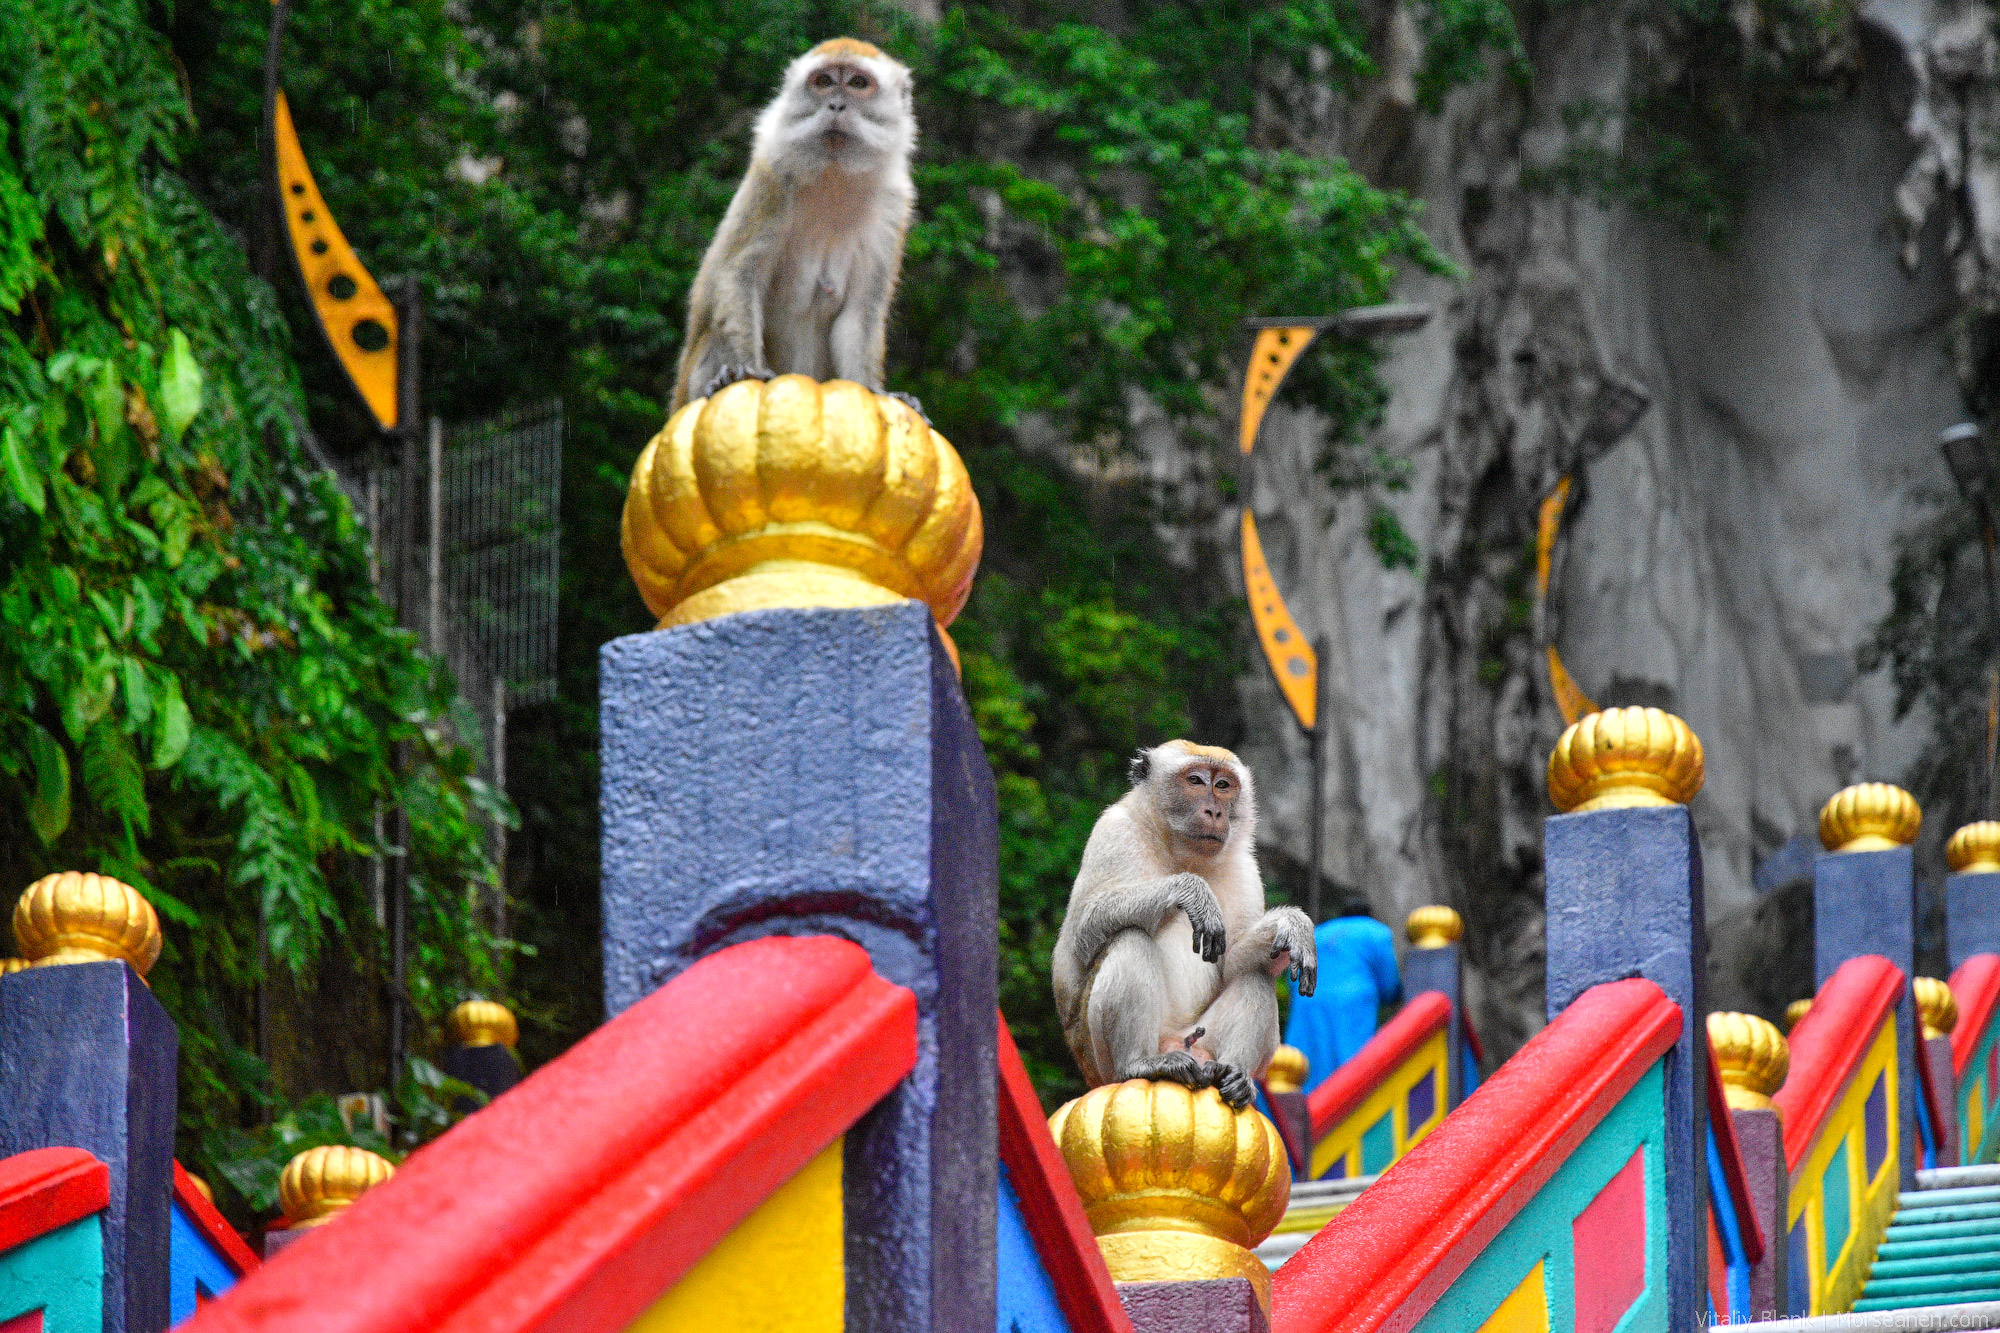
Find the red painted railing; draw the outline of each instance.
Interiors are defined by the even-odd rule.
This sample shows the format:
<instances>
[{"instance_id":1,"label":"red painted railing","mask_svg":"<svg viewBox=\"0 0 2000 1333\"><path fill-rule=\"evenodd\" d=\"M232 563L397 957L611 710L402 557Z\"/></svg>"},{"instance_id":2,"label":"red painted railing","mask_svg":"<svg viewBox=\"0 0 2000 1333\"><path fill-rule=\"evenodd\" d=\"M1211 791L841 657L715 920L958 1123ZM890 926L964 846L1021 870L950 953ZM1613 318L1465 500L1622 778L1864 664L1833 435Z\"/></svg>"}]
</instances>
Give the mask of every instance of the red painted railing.
<instances>
[{"instance_id":1,"label":"red painted railing","mask_svg":"<svg viewBox=\"0 0 2000 1333\"><path fill-rule=\"evenodd\" d=\"M106 1208L109 1202L109 1168L86 1150L69 1147L53 1147L33 1150L0 1159L0 1253Z\"/></svg>"},{"instance_id":2,"label":"red painted railing","mask_svg":"<svg viewBox=\"0 0 2000 1333\"><path fill-rule=\"evenodd\" d=\"M1450 1018L1450 1002L1444 994L1430 990L1414 997L1351 1058L1312 1091L1307 1100L1315 1142L1360 1107L1374 1089L1405 1063L1430 1037L1443 1030Z\"/></svg>"},{"instance_id":3,"label":"red painted railing","mask_svg":"<svg viewBox=\"0 0 2000 1333\"><path fill-rule=\"evenodd\" d=\"M1678 1038L1682 1022L1679 1008L1651 981L1632 979L1592 988L1532 1039L1435 1130L1277 1271L1273 1281L1272 1333L1359 1333L1410 1328L1554 1173L1575 1148Z\"/></svg>"},{"instance_id":4,"label":"red painted railing","mask_svg":"<svg viewBox=\"0 0 2000 1333\"><path fill-rule=\"evenodd\" d=\"M202 1234L233 1273L241 1277L260 1266L261 1261L227 1220L196 1186L193 1179L177 1160L173 1164L173 1196L192 1226Z\"/></svg>"},{"instance_id":5,"label":"red painted railing","mask_svg":"<svg viewBox=\"0 0 2000 1333\"><path fill-rule=\"evenodd\" d=\"M196 1333L313 1329L315 1333L516 1333L553 1327L569 1333L619 1333L763 1201L891 1090L916 1062L916 1002L911 992L877 977L864 950L851 942L814 937L762 939L738 945L703 960L421 1151L334 1221L291 1245L182 1327Z\"/></svg>"},{"instance_id":6,"label":"red painted railing","mask_svg":"<svg viewBox=\"0 0 2000 1333\"><path fill-rule=\"evenodd\" d=\"M1772 1098L1784 1119L1784 1139L1788 1170L1798 1168L1842 1095L1849 1077L1871 1047L1885 1015L1894 1010L1905 986L1904 974L1885 958L1869 955L1848 959L1822 986L1810 1010L1790 1034L1790 1068L1785 1083Z\"/></svg>"},{"instance_id":7,"label":"red painted railing","mask_svg":"<svg viewBox=\"0 0 2000 1333\"><path fill-rule=\"evenodd\" d=\"M1971 1061L1977 1053L1981 1039L1993 1017L1996 1004L2000 1002L2000 957L1993 954L1977 954L1970 957L1953 972L1949 984L1959 1011L1959 1019L1951 1035L1954 1072L1961 1084Z\"/></svg>"}]
</instances>

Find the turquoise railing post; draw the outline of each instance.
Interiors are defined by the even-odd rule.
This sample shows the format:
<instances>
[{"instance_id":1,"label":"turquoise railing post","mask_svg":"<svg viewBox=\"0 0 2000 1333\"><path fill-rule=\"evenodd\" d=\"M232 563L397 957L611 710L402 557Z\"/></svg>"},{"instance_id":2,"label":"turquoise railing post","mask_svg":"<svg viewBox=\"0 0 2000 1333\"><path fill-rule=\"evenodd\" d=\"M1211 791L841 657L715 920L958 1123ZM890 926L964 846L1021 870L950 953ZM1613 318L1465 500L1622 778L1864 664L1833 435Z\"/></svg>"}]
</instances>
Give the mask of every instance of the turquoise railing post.
<instances>
[{"instance_id":1,"label":"turquoise railing post","mask_svg":"<svg viewBox=\"0 0 2000 1333\"><path fill-rule=\"evenodd\" d=\"M1563 813L1546 820L1544 845L1547 913L1547 1002L1551 1020L1591 987L1639 975L1657 985L1681 1010L1684 1023L1664 1065L1668 1328L1687 1333L1705 1326L1707 1279L1706 1035L1702 1027L1705 947L1701 854L1686 802L1699 789L1704 772L1700 741L1680 719L1656 709L1622 708L1588 715L1565 731L1548 761L1549 797Z\"/></svg>"},{"instance_id":2,"label":"turquoise railing post","mask_svg":"<svg viewBox=\"0 0 2000 1333\"><path fill-rule=\"evenodd\" d=\"M1921 822L1921 811L1910 793L1888 783L1861 783L1838 791L1822 809L1818 828L1826 853L1815 860L1814 882L1815 982L1820 987L1849 959L1869 955L1885 957L1907 978L1897 1013L1898 1115L1902 1188L1912 1189L1924 1155L1924 1130L1919 1120L1921 1092L1915 1007L1908 980L1917 976L1915 962L1917 929L1913 847Z\"/></svg>"}]
</instances>

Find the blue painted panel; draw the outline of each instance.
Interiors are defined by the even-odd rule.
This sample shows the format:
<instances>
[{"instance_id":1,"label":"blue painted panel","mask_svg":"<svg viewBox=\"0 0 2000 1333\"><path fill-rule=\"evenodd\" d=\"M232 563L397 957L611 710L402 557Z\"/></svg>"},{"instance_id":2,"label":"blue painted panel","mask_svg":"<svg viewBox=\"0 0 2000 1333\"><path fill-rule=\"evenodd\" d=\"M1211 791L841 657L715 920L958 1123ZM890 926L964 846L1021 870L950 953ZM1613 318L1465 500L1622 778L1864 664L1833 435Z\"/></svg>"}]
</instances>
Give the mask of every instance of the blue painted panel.
<instances>
[{"instance_id":1,"label":"blue painted panel","mask_svg":"<svg viewBox=\"0 0 2000 1333\"><path fill-rule=\"evenodd\" d=\"M197 1307L197 1289L204 1300L219 1296L235 1284L236 1275L221 1255L187 1216L177 1200L172 1204L170 1240L170 1320L176 1325L192 1317Z\"/></svg>"},{"instance_id":2,"label":"blue painted panel","mask_svg":"<svg viewBox=\"0 0 2000 1333\"><path fill-rule=\"evenodd\" d=\"M1053 1285L1030 1236L1004 1162L999 1170L996 1269L997 1333L1070 1333Z\"/></svg>"},{"instance_id":3,"label":"blue painted panel","mask_svg":"<svg viewBox=\"0 0 2000 1333\"><path fill-rule=\"evenodd\" d=\"M103 1213L97 1213L66 1225L0 1254L0 1320L9 1320L39 1309L43 1312L43 1333L104 1333L103 1293L104 1277Z\"/></svg>"},{"instance_id":4,"label":"blue painted panel","mask_svg":"<svg viewBox=\"0 0 2000 1333\"><path fill-rule=\"evenodd\" d=\"M1646 1228L1645 1290L1620 1321L1617 1333L1666 1333L1669 1315L1666 1285L1665 1120L1663 1066L1657 1061L1540 1189L1468 1266L1416 1325L1415 1333L1475 1333L1539 1262L1544 1264L1550 1333L1574 1333L1576 1275L1572 1245L1572 1222L1639 1150L1644 1152Z\"/></svg>"}]
</instances>

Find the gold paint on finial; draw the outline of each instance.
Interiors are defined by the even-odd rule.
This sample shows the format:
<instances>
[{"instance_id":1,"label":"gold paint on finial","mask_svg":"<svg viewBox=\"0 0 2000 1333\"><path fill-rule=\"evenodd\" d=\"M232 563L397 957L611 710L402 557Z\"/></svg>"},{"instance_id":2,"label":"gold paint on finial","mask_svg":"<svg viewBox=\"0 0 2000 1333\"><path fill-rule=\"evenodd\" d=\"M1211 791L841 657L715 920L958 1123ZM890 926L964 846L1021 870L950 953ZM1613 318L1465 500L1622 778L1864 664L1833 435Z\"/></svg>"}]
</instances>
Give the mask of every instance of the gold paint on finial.
<instances>
[{"instance_id":1,"label":"gold paint on finial","mask_svg":"<svg viewBox=\"0 0 2000 1333\"><path fill-rule=\"evenodd\" d=\"M0 958L0 976L8 975L28 968L33 965L28 959L17 957Z\"/></svg>"},{"instance_id":2,"label":"gold paint on finial","mask_svg":"<svg viewBox=\"0 0 2000 1333\"><path fill-rule=\"evenodd\" d=\"M1963 873L2000 873L2000 821L1979 821L1962 827L1951 836L1946 848L1947 861L1952 871Z\"/></svg>"},{"instance_id":3,"label":"gold paint on finial","mask_svg":"<svg viewBox=\"0 0 2000 1333\"><path fill-rule=\"evenodd\" d=\"M476 998L464 1001L454 1008L449 1018L449 1026L455 1038L462 1047L477 1047L497 1045L514 1048L519 1040L518 1022L511 1010L499 1002Z\"/></svg>"},{"instance_id":4,"label":"gold paint on finial","mask_svg":"<svg viewBox=\"0 0 2000 1333\"><path fill-rule=\"evenodd\" d=\"M1920 976L1914 980L1913 990L1923 1029L1924 1039L1947 1036L1953 1031L1958 1020L1958 1008L1955 997L1948 984L1940 979Z\"/></svg>"},{"instance_id":5,"label":"gold paint on finial","mask_svg":"<svg viewBox=\"0 0 2000 1333\"><path fill-rule=\"evenodd\" d=\"M1135 1080L1101 1086L1059 1108L1050 1119L1051 1127L1112 1275L1116 1281L1180 1281L1234 1277L1248 1278L1267 1312L1270 1300L1270 1271L1252 1252L1281 1220L1290 1196L1291 1174L1283 1143L1274 1125L1252 1107L1234 1112L1212 1087L1198 1092L1164 1081Z\"/></svg>"},{"instance_id":6,"label":"gold paint on finial","mask_svg":"<svg viewBox=\"0 0 2000 1333\"><path fill-rule=\"evenodd\" d=\"M1277 1093L1301 1091L1309 1074L1309 1059L1303 1051L1290 1045L1280 1044L1275 1051L1265 1075L1265 1085L1269 1092Z\"/></svg>"},{"instance_id":7,"label":"gold paint on finial","mask_svg":"<svg viewBox=\"0 0 2000 1333\"><path fill-rule=\"evenodd\" d=\"M1462 917L1451 907L1438 905L1426 905L1413 910L1406 920L1406 936L1413 948L1421 950L1444 947L1462 938L1464 929Z\"/></svg>"},{"instance_id":8,"label":"gold paint on finial","mask_svg":"<svg viewBox=\"0 0 2000 1333\"><path fill-rule=\"evenodd\" d=\"M383 1157L366 1149L342 1145L327 1145L307 1149L292 1158L282 1172L279 1184L279 1203L284 1216L292 1228L321 1226L347 1207L365 1191L395 1175L395 1167Z\"/></svg>"},{"instance_id":9,"label":"gold paint on finial","mask_svg":"<svg viewBox=\"0 0 2000 1333\"><path fill-rule=\"evenodd\" d=\"M1914 842L1922 823L1920 807L1910 793L1892 784L1875 782L1852 785L1835 794L1820 811L1819 832L1824 847L1830 852L1843 853L1891 849Z\"/></svg>"},{"instance_id":10,"label":"gold paint on finial","mask_svg":"<svg viewBox=\"0 0 2000 1333\"><path fill-rule=\"evenodd\" d=\"M1785 1010L1785 1019L1788 1032L1796 1029L1798 1025L1812 1008L1813 1002L1812 998L1808 997L1792 1001Z\"/></svg>"},{"instance_id":11,"label":"gold paint on finial","mask_svg":"<svg viewBox=\"0 0 2000 1333\"><path fill-rule=\"evenodd\" d=\"M1766 1109L1772 1107L1771 1095L1783 1084L1789 1069L1789 1047L1785 1036L1771 1023L1757 1015L1718 1011L1707 1016L1707 1030L1724 1086L1725 1101L1732 1109Z\"/></svg>"},{"instance_id":12,"label":"gold paint on finial","mask_svg":"<svg viewBox=\"0 0 2000 1333\"><path fill-rule=\"evenodd\" d=\"M193 1173L187 1173L187 1178L195 1190L211 1205L215 1202L212 1188L204 1178Z\"/></svg>"},{"instance_id":13,"label":"gold paint on finial","mask_svg":"<svg viewBox=\"0 0 2000 1333\"><path fill-rule=\"evenodd\" d=\"M123 959L143 978L158 959L164 941L155 908L134 888L108 876L71 871L48 875L30 885L17 902L12 923L17 948L32 965L41 966Z\"/></svg>"},{"instance_id":14,"label":"gold paint on finial","mask_svg":"<svg viewBox=\"0 0 2000 1333\"><path fill-rule=\"evenodd\" d=\"M957 616L969 592L984 542L980 507L958 452L909 406L850 382L783 374L767 382L743 380L680 409L646 447L634 468L622 519L622 546L628 568L662 629L763 607L873 607L912 598L926 602L941 630Z\"/></svg>"},{"instance_id":15,"label":"gold paint on finial","mask_svg":"<svg viewBox=\"0 0 2000 1333\"><path fill-rule=\"evenodd\" d=\"M1655 708L1628 707L1603 710L1581 718L1563 732L1550 756L1547 768L1547 791L1558 810L1568 813L1616 808L1685 804L1701 788L1705 770L1700 740L1680 718Z\"/></svg>"}]
</instances>

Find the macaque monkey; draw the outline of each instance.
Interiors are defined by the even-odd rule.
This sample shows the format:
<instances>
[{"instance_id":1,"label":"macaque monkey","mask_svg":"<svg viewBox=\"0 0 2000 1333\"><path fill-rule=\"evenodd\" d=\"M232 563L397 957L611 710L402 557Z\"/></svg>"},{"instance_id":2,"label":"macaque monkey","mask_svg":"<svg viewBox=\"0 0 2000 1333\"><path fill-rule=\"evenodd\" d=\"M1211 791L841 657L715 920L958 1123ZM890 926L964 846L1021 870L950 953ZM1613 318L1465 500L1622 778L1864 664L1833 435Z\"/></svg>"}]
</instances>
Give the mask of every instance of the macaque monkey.
<instances>
[{"instance_id":1,"label":"macaque monkey","mask_svg":"<svg viewBox=\"0 0 2000 1333\"><path fill-rule=\"evenodd\" d=\"M690 294L688 324L673 401L674 409L739 379L768 379L782 372L848 380L882 391L887 317L897 280L915 196L909 162L917 137L910 70L868 43L844 38L824 42L790 63L780 90L756 120L750 164L702 261Z\"/></svg>"},{"instance_id":2,"label":"macaque monkey","mask_svg":"<svg viewBox=\"0 0 2000 1333\"><path fill-rule=\"evenodd\" d=\"M1237 1109L1249 1104L1279 1042L1279 1013L1271 979L1288 969L1300 995L1314 993L1317 961L1312 924L1301 910L1287 906L1266 911L1254 854L1255 806L1250 773L1231 751L1177 740L1138 753L1131 765L1132 791L1101 814L1087 843L1055 949L1052 981L1066 1039L1090 1086L1136 1078L1171 1080L1192 1088L1213 1086Z\"/></svg>"}]
</instances>

